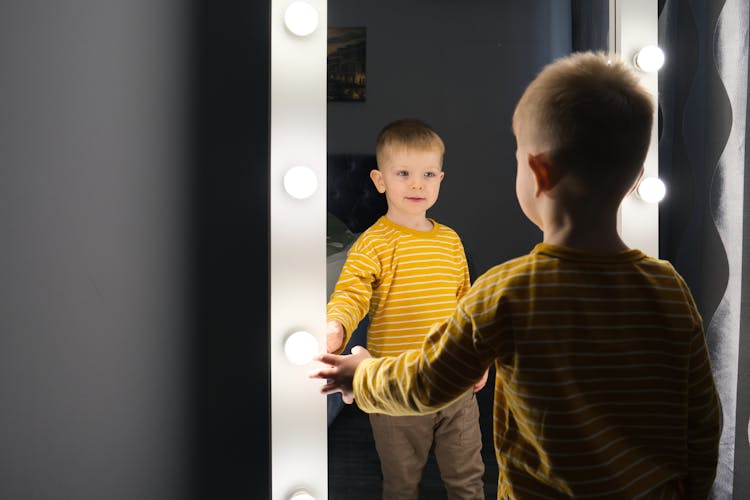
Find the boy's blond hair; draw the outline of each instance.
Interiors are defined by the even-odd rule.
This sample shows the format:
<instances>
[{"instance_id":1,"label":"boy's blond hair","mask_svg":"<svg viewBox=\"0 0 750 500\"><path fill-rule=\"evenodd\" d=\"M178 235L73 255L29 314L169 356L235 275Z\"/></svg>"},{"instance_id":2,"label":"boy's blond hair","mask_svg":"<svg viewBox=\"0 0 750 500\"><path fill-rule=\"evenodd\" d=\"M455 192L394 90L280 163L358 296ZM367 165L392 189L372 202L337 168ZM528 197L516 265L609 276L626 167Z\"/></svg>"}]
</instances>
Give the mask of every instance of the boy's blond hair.
<instances>
[{"instance_id":1,"label":"boy's blond hair","mask_svg":"<svg viewBox=\"0 0 750 500\"><path fill-rule=\"evenodd\" d=\"M636 73L622 61L602 53L585 52L575 54L559 59L545 67L527 88L518 103L513 116L514 131L518 134L520 126L545 147L551 164L575 175L585 185L598 190L603 189L609 194L624 196L638 178L646 156L650 141L654 110L654 97L642 86Z\"/></svg>"},{"instance_id":2,"label":"boy's blond hair","mask_svg":"<svg viewBox=\"0 0 750 500\"><path fill-rule=\"evenodd\" d=\"M376 156L378 165L385 161L386 151L395 148L412 148L421 151L438 151L442 157L445 151L444 143L440 137L431 126L421 120L413 119L402 119L390 123L383 128L377 137L376 146Z\"/></svg>"}]
</instances>

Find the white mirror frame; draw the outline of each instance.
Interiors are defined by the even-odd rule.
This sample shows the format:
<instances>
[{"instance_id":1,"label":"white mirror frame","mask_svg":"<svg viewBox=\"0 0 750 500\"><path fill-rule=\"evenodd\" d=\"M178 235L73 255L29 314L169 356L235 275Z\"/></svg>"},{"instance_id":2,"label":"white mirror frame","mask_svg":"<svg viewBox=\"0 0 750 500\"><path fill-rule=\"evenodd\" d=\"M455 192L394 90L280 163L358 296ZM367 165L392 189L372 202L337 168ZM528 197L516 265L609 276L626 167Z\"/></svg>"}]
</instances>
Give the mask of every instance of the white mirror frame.
<instances>
[{"instance_id":1,"label":"white mirror frame","mask_svg":"<svg viewBox=\"0 0 750 500\"><path fill-rule=\"evenodd\" d=\"M295 0L271 0L271 54L270 171L270 340L271 372L271 487L273 499L286 500L302 489L318 500L327 499L327 434L326 399L319 394L319 382L306 379L306 374L313 366L293 364L285 355L284 342L291 333L300 330L311 332L324 347L325 302L326 180L326 78L327 0L305 0L318 12L318 25L312 33L304 36L294 35L284 24L285 11ZM284 188L284 177L288 170L297 165L307 166L317 176L317 188L310 197L295 199Z\"/></svg>"},{"instance_id":2,"label":"white mirror frame","mask_svg":"<svg viewBox=\"0 0 750 500\"><path fill-rule=\"evenodd\" d=\"M614 13L615 52L624 60L632 62L640 49L650 45L658 45L658 4L651 0L613 0L615 7L609 11ZM659 257L659 220L657 203L647 203L634 193L623 200L620 212L620 232L623 239L630 247L637 248L654 257ZM658 111L655 110L650 147L644 165L643 178L658 177ZM655 103L658 105L658 72L648 73L640 72L642 81L654 97Z\"/></svg>"},{"instance_id":3,"label":"white mirror frame","mask_svg":"<svg viewBox=\"0 0 750 500\"><path fill-rule=\"evenodd\" d=\"M326 399L318 393L319 383L308 380L305 374L313 367L294 365L284 355L284 341L291 332L302 329L311 332L318 340L320 346L325 345L324 334L326 294L325 244L326 226L326 78L327 0L307 0L318 12L318 26L312 34L302 37L293 34L284 27L284 11L295 0L271 0L271 146L270 183L271 213L270 229L271 271L270 311L271 401L271 473L272 499L285 500L302 488L319 500L328 498ZM629 61L642 46L658 44L657 5L651 0L610 0L611 23L616 29L610 30L615 52ZM658 205L646 203L631 194L621 207L620 231L627 244L658 258ZM302 200L291 197L283 188L283 175L293 165L306 165L317 175L318 189L311 197ZM654 126L651 144L644 168L646 176L658 176L658 127ZM656 73L643 73L643 82L656 98L658 90Z\"/></svg>"}]
</instances>

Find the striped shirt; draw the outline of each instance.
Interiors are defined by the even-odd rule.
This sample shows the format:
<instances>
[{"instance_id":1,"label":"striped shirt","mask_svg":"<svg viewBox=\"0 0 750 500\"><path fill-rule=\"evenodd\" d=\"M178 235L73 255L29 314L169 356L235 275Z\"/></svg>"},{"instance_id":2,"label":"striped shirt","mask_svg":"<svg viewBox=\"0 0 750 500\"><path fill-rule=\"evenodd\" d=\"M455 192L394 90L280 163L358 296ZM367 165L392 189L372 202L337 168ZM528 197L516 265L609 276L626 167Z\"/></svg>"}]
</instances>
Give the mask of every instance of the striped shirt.
<instances>
[{"instance_id":1,"label":"striped shirt","mask_svg":"<svg viewBox=\"0 0 750 500\"><path fill-rule=\"evenodd\" d=\"M369 313L370 322L367 334L367 347L374 356L398 354L406 350L419 348L433 324L441 322L453 313L459 300L469 289L469 273L463 247L458 235L451 229L430 219L433 224L432 231L418 231L396 224L383 216L360 236L351 248L327 307L327 320L340 320L346 333L345 344L364 316Z\"/></svg>"},{"instance_id":2,"label":"striped shirt","mask_svg":"<svg viewBox=\"0 0 750 500\"><path fill-rule=\"evenodd\" d=\"M470 387L494 361L496 369L494 404L494 440L499 469L498 498L676 498L683 485L688 498L707 498L716 471L721 414L700 318L687 285L668 262L653 259L636 250L606 255L594 255L541 243L529 254L495 267L478 279L452 316L431 331L421 349L394 358L368 359L361 363L354 376L354 398L364 411L402 415L428 412L443 407Z\"/></svg>"}]
</instances>

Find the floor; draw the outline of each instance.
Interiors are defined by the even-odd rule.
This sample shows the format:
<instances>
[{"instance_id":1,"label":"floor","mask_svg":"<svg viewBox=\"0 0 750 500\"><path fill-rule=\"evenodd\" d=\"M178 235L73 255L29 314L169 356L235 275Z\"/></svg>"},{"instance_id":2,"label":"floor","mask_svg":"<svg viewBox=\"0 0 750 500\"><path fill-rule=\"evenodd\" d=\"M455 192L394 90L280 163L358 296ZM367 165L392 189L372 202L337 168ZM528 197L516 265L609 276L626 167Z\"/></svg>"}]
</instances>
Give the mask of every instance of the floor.
<instances>
[{"instance_id":1,"label":"floor","mask_svg":"<svg viewBox=\"0 0 750 500\"><path fill-rule=\"evenodd\" d=\"M328 478L329 500L381 500L381 485L380 466L371 431L368 417L354 405L345 405L329 428L328 439ZM492 417L491 410L493 389L490 383L477 395L480 409L480 425L482 430L483 444L482 454L485 462L485 499L492 500L496 499L497 477L497 467L492 444ZM432 453L425 469L420 486L420 500L448 500ZM494 378L491 373L490 380Z\"/></svg>"}]
</instances>

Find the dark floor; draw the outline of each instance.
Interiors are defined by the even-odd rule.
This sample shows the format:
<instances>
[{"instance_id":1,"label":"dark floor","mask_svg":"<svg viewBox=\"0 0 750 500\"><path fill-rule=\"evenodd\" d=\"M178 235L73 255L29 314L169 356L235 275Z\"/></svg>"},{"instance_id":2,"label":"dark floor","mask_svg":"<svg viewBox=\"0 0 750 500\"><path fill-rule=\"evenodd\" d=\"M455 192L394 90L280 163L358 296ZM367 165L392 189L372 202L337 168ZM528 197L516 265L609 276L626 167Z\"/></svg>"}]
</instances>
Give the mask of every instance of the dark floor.
<instances>
[{"instance_id":1,"label":"dark floor","mask_svg":"<svg viewBox=\"0 0 750 500\"><path fill-rule=\"evenodd\" d=\"M329 428L328 439L328 478L329 500L381 500L381 487L380 466L371 431L368 417L354 405L345 405ZM485 499L492 500L496 499L497 483L497 466L492 445L492 383L488 384L477 396L480 409L480 425L482 430L483 444L482 454L485 462ZM439 471L432 453L425 468L420 486L420 500L445 500L447 497L439 476ZM492 382L494 373L489 377Z\"/></svg>"}]
</instances>

